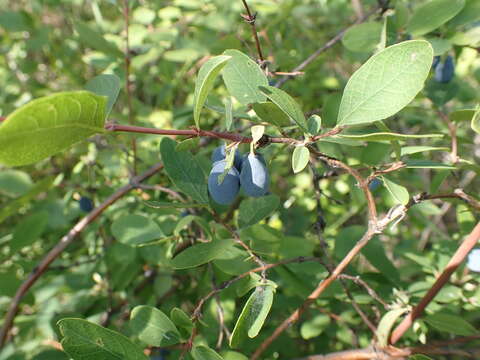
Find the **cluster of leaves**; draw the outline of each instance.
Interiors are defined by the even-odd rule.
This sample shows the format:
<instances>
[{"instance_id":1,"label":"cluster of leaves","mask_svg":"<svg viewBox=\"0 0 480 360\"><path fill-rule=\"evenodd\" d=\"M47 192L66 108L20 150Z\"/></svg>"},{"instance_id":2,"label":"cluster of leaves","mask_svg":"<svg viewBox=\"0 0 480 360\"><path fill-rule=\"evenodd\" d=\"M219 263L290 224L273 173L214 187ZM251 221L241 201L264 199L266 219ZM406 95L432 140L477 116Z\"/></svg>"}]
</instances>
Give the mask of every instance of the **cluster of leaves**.
<instances>
[{"instance_id":1,"label":"cluster of leaves","mask_svg":"<svg viewBox=\"0 0 480 360\"><path fill-rule=\"evenodd\" d=\"M18 286L46 253L84 213L87 198L97 205L130 179L130 156L126 137L107 134L103 125L107 118L125 122L129 116L127 103L132 100L135 124L170 129L198 128L247 134L252 125L253 148L264 133L293 141L265 146L264 154L271 176L270 195L257 198L240 197L231 207L214 204L208 194L209 155L219 140L193 138L180 142L152 135L138 136L137 155L140 171L161 160L165 171L114 204L81 234L81 239L65 250L27 295L15 320L13 341L3 349L0 359L94 359L103 358L146 359L144 348L153 358L177 359L184 353L196 360L240 360L252 353L286 316L300 306L311 290L330 273L319 261L301 261L273 267L267 274L248 273L260 264L311 258L340 262L366 230L366 201L354 178L311 156L311 150L339 159L366 176L395 162L403 162L401 170L377 176L382 181L373 193L380 213L398 204L407 204L414 193L450 193L459 186L470 192L478 188L478 138L480 119L476 106L480 84L480 63L478 59L480 9L477 0L392 1L389 10L347 30L340 45L311 64L304 76L289 80L282 90L274 86L276 79L247 54L242 39L249 39L250 29L238 21L243 2L176 0L169 5L134 3L129 15L130 65L133 100L119 86L126 81L122 3L115 1L70 2L51 0L30 2L27 7L8 0L10 10L0 12L1 75L7 85L0 96L6 121L0 125L0 162L5 165L0 174L0 315L6 312ZM458 243L473 227L479 216L464 204L455 200L445 203L424 202L412 208L403 222L372 239L346 273L359 277L376 292L377 298L355 283L335 282L317 299L304 319L281 336L262 358L285 358L369 346L373 336L351 304L355 303L378 327L377 342L385 346L395 321L419 302L454 252ZM350 0L316 2L307 0L250 1L259 12L269 61L268 70L290 70L353 19ZM480 319L478 278L461 268L403 339L409 345L443 339L447 335L471 335L479 332L472 325ZM434 56L455 59L455 76L448 82L438 82L431 68ZM60 341L65 353L48 346L53 339ZM339 127L344 130L332 136L320 136ZM235 143L230 153L233 159L235 149L246 145ZM364 1L365 8L376 6L375 1ZM69 147L90 136L90 141ZM198 303L213 290L215 294Z\"/></svg>"}]
</instances>

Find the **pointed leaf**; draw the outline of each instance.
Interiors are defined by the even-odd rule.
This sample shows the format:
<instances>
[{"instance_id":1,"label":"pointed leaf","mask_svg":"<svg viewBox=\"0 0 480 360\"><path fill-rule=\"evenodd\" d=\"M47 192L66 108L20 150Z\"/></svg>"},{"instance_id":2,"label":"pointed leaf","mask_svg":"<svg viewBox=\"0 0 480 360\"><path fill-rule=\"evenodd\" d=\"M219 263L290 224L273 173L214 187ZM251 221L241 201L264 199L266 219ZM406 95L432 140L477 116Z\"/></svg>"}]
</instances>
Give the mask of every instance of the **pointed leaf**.
<instances>
[{"instance_id":1,"label":"pointed leaf","mask_svg":"<svg viewBox=\"0 0 480 360\"><path fill-rule=\"evenodd\" d=\"M0 127L0 162L8 166L19 166L34 163L57 153L80 141L85 139L95 134L104 132L105 108L107 98L85 91L59 93L34 100L11 113L4 121Z\"/></svg>"},{"instance_id":2,"label":"pointed leaf","mask_svg":"<svg viewBox=\"0 0 480 360\"><path fill-rule=\"evenodd\" d=\"M234 246L233 240L215 240L210 242L194 245L183 251L172 259L171 264L175 269L185 269L199 266L209 262L221 256L231 248Z\"/></svg>"},{"instance_id":3,"label":"pointed leaf","mask_svg":"<svg viewBox=\"0 0 480 360\"><path fill-rule=\"evenodd\" d=\"M59 321L58 325L63 336L61 343L64 351L73 359L92 360L104 359L133 360L148 360L147 356L143 354L143 350L123 335L82 319L66 318Z\"/></svg>"},{"instance_id":4,"label":"pointed leaf","mask_svg":"<svg viewBox=\"0 0 480 360\"><path fill-rule=\"evenodd\" d=\"M478 330L474 328L471 324L459 316L447 314L437 313L432 315L426 316L423 320L436 329L442 331L452 334L463 336L468 336L478 334Z\"/></svg>"},{"instance_id":5,"label":"pointed leaf","mask_svg":"<svg viewBox=\"0 0 480 360\"><path fill-rule=\"evenodd\" d=\"M161 142L160 147L161 156L167 173L172 182L182 191L200 203L208 203L207 182L202 169L194 157L188 151L175 151L175 141L165 137Z\"/></svg>"},{"instance_id":6,"label":"pointed leaf","mask_svg":"<svg viewBox=\"0 0 480 360\"><path fill-rule=\"evenodd\" d=\"M179 342L180 334L174 324L169 318L169 317L157 308L145 305L137 306L131 311L129 325L136 336L143 342L152 346L166 346L175 344Z\"/></svg>"},{"instance_id":7,"label":"pointed leaf","mask_svg":"<svg viewBox=\"0 0 480 360\"><path fill-rule=\"evenodd\" d=\"M409 194L408 190L404 187L400 185L399 185L383 176L382 179L385 186L394 199L399 203L405 205L409 202Z\"/></svg>"},{"instance_id":8,"label":"pointed leaf","mask_svg":"<svg viewBox=\"0 0 480 360\"><path fill-rule=\"evenodd\" d=\"M414 40L400 43L389 47L373 56L355 72L349 80L345 88L340 107L337 121L339 125L347 125L366 124L381 120L393 115L409 104L422 88L427 77L433 60L433 49L427 41L421 40Z\"/></svg>"},{"instance_id":9,"label":"pointed leaf","mask_svg":"<svg viewBox=\"0 0 480 360\"><path fill-rule=\"evenodd\" d=\"M200 112L204 105L206 100L209 93L212 89L214 84L214 81L219 73L226 64L231 58L230 56L221 55L212 58L205 62L200 69L196 80L194 96L194 117L195 123L197 128L200 128Z\"/></svg>"},{"instance_id":10,"label":"pointed leaf","mask_svg":"<svg viewBox=\"0 0 480 360\"><path fill-rule=\"evenodd\" d=\"M294 173L299 173L308 165L310 153L307 147L303 146L296 146L293 152L292 157L292 168Z\"/></svg>"},{"instance_id":11,"label":"pointed leaf","mask_svg":"<svg viewBox=\"0 0 480 360\"><path fill-rule=\"evenodd\" d=\"M238 100L242 104L247 105L253 103L262 102L266 100L265 96L258 90L258 86L264 86L268 85L268 80L265 74L256 62L246 55L239 51L231 49L224 52L225 55L231 56L231 59L222 72L223 79L230 94Z\"/></svg>"},{"instance_id":12,"label":"pointed leaf","mask_svg":"<svg viewBox=\"0 0 480 360\"><path fill-rule=\"evenodd\" d=\"M274 287L269 285L258 286L248 299L237 321L230 340L230 346L234 348L239 347L246 336L253 338L257 336L262 327L271 308L273 301Z\"/></svg>"},{"instance_id":13,"label":"pointed leaf","mask_svg":"<svg viewBox=\"0 0 480 360\"><path fill-rule=\"evenodd\" d=\"M300 127L303 131L308 132L306 121L306 119L298 103L288 94L282 90L271 86L263 86L259 88L263 94L264 94L275 104L288 116Z\"/></svg>"},{"instance_id":14,"label":"pointed leaf","mask_svg":"<svg viewBox=\"0 0 480 360\"><path fill-rule=\"evenodd\" d=\"M94 93L98 95L105 96L108 98L105 111L105 116L107 119L117 99L120 89L120 79L116 75L112 74L102 74L91 79L85 86L85 89Z\"/></svg>"}]
</instances>

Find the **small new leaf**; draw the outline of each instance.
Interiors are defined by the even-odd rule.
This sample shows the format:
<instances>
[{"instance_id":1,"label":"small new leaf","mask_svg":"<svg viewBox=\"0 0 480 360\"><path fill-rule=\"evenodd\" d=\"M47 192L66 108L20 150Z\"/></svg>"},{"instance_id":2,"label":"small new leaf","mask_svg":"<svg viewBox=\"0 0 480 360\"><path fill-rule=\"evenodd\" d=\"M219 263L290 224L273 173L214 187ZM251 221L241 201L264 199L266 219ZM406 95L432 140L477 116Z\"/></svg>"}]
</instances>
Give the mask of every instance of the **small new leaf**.
<instances>
[{"instance_id":1,"label":"small new leaf","mask_svg":"<svg viewBox=\"0 0 480 360\"><path fill-rule=\"evenodd\" d=\"M292 167L293 171L295 174L300 172L308 165L310 153L307 147L303 146L297 146L294 150L292 156Z\"/></svg>"}]
</instances>

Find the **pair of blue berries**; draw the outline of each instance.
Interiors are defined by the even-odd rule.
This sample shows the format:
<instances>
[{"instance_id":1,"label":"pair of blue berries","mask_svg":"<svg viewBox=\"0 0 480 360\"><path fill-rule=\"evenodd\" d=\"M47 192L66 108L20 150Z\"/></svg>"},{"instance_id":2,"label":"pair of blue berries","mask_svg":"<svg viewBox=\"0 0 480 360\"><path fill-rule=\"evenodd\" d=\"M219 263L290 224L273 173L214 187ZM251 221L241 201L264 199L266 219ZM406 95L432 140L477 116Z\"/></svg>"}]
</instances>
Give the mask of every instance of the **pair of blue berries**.
<instances>
[{"instance_id":1,"label":"pair of blue berries","mask_svg":"<svg viewBox=\"0 0 480 360\"><path fill-rule=\"evenodd\" d=\"M213 164L208 180L208 188L210 195L215 202L224 205L228 205L232 203L239 192L241 187L246 196L257 197L265 195L268 191L269 177L265 161L262 155L258 154L247 154L243 156L236 150L234 158L234 165L228 172L221 183L219 185L218 177L224 172L226 164L225 144L215 149L211 157Z\"/></svg>"},{"instance_id":2,"label":"pair of blue berries","mask_svg":"<svg viewBox=\"0 0 480 360\"><path fill-rule=\"evenodd\" d=\"M439 55L434 58L433 67L435 71L435 75L434 77L437 82L442 83L448 83L452 80L454 76L455 68L454 61L452 56L448 55L442 63Z\"/></svg>"}]
</instances>

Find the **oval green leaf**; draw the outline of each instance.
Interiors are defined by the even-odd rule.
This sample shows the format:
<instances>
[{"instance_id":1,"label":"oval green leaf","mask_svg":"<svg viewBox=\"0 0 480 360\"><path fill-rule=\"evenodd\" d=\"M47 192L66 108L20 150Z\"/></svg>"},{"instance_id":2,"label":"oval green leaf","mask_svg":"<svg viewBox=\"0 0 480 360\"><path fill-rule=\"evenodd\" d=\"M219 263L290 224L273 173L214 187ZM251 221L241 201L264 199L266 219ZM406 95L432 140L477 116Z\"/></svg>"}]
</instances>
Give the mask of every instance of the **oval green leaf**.
<instances>
[{"instance_id":1,"label":"oval green leaf","mask_svg":"<svg viewBox=\"0 0 480 360\"><path fill-rule=\"evenodd\" d=\"M158 225L152 220L145 216L132 214L130 215L125 215L118 218L112 223L111 230L114 237L120 242L131 246L144 244L148 242L162 238L164 235Z\"/></svg>"},{"instance_id":2,"label":"oval green leaf","mask_svg":"<svg viewBox=\"0 0 480 360\"><path fill-rule=\"evenodd\" d=\"M236 323L230 339L230 347L237 348L245 338L246 335L251 338L256 337L261 329L271 308L273 301L274 287L270 285L258 286L248 299Z\"/></svg>"},{"instance_id":3,"label":"oval green leaf","mask_svg":"<svg viewBox=\"0 0 480 360\"><path fill-rule=\"evenodd\" d=\"M134 308L131 313L129 325L135 334L143 342L152 346L166 346L178 343L180 338L180 334L174 324L169 318L168 316L158 309L147 305L142 305Z\"/></svg>"},{"instance_id":4,"label":"oval green leaf","mask_svg":"<svg viewBox=\"0 0 480 360\"><path fill-rule=\"evenodd\" d=\"M190 247L183 251L174 258L172 259L171 264L174 269L182 269L193 268L209 262L221 256L235 245L232 240L215 240L210 242L198 244Z\"/></svg>"},{"instance_id":5,"label":"oval green leaf","mask_svg":"<svg viewBox=\"0 0 480 360\"><path fill-rule=\"evenodd\" d=\"M307 147L303 146L296 146L293 152L292 157L292 167L293 171L295 174L300 172L308 165L310 153Z\"/></svg>"},{"instance_id":6,"label":"oval green leaf","mask_svg":"<svg viewBox=\"0 0 480 360\"><path fill-rule=\"evenodd\" d=\"M361 24L355 25L346 31L344 36L342 40L343 45L349 50L355 52L361 52L365 53L372 52L376 47L380 41L383 27L381 23L377 22L366 22Z\"/></svg>"},{"instance_id":7,"label":"oval green leaf","mask_svg":"<svg viewBox=\"0 0 480 360\"><path fill-rule=\"evenodd\" d=\"M408 204L410 196L408 190L404 187L400 185L399 185L383 176L382 179L385 186L389 192L396 201L396 202L404 205Z\"/></svg>"},{"instance_id":8,"label":"oval green leaf","mask_svg":"<svg viewBox=\"0 0 480 360\"><path fill-rule=\"evenodd\" d=\"M231 58L230 56L221 55L212 58L205 62L200 69L196 80L194 96L194 120L197 128L200 128L199 124L200 122L200 112L204 105L206 100L209 93L212 89L214 84L214 81L222 69Z\"/></svg>"},{"instance_id":9,"label":"oval green leaf","mask_svg":"<svg viewBox=\"0 0 480 360\"><path fill-rule=\"evenodd\" d=\"M167 174L173 183L182 191L188 195L197 202L205 204L209 202L207 190L207 184L204 172L194 157L188 151L176 151L175 147L176 145L175 141L168 138L163 138L160 144L160 152Z\"/></svg>"},{"instance_id":10,"label":"oval green leaf","mask_svg":"<svg viewBox=\"0 0 480 360\"><path fill-rule=\"evenodd\" d=\"M61 151L80 141L85 139L95 134L104 132L105 108L106 98L87 91L76 91L59 93L34 100L10 114L5 120L0 128L0 163L9 166L21 166L37 162Z\"/></svg>"},{"instance_id":11,"label":"oval green leaf","mask_svg":"<svg viewBox=\"0 0 480 360\"><path fill-rule=\"evenodd\" d=\"M465 0L434 0L432 1L428 1L420 5L414 9L414 13L407 26L407 32L411 33L414 36L418 36L426 34L436 29L459 13L465 5Z\"/></svg>"},{"instance_id":12,"label":"oval green leaf","mask_svg":"<svg viewBox=\"0 0 480 360\"><path fill-rule=\"evenodd\" d=\"M239 212L239 216L238 223L240 228L244 228L253 225L257 223L275 211L278 207L280 203L280 199L275 195L270 195L257 198L248 198L242 201L240 205Z\"/></svg>"},{"instance_id":13,"label":"oval green leaf","mask_svg":"<svg viewBox=\"0 0 480 360\"><path fill-rule=\"evenodd\" d=\"M275 104L291 119L305 132L308 132L306 121L306 119L298 103L288 94L282 90L275 87L269 86L260 87L261 92L267 96L269 100L270 100Z\"/></svg>"},{"instance_id":14,"label":"oval green leaf","mask_svg":"<svg viewBox=\"0 0 480 360\"><path fill-rule=\"evenodd\" d=\"M66 318L59 321L58 325L63 336L61 343L64 351L73 359L92 360L104 359L135 360L148 360L148 356L144 355L143 350L123 335L93 323L80 319L70 318Z\"/></svg>"},{"instance_id":15,"label":"oval green leaf","mask_svg":"<svg viewBox=\"0 0 480 360\"><path fill-rule=\"evenodd\" d=\"M116 75L112 74L102 74L97 76L92 79L85 85L85 89L99 95L108 97L105 113L106 119L110 113L112 108L116 101L120 90L120 79Z\"/></svg>"},{"instance_id":16,"label":"oval green leaf","mask_svg":"<svg viewBox=\"0 0 480 360\"><path fill-rule=\"evenodd\" d=\"M222 72L223 79L229 93L234 97L242 104L247 105L253 103L262 102L266 100L266 97L258 90L259 86L268 86L268 80L265 74L256 62L246 55L237 50L230 49L225 51L224 54L230 56L231 59Z\"/></svg>"},{"instance_id":17,"label":"oval green leaf","mask_svg":"<svg viewBox=\"0 0 480 360\"><path fill-rule=\"evenodd\" d=\"M286 114L275 104L271 102L262 102L253 104L253 108L258 117L263 121L271 124L275 126L281 127L290 126L291 124L290 120L287 114Z\"/></svg>"},{"instance_id":18,"label":"oval green leaf","mask_svg":"<svg viewBox=\"0 0 480 360\"><path fill-rule=\"evenodd\" d=\"M373 56L352 75L345 88L341 102L337 121L339 125L349 125L366 124L381 120L393 115L409 104L422 88L427 77L433 60L433 49L427 41L421 40L413 40L400 43L387 48Z\"/></svg>"},{"instance_id":19,"label":"oval green leaf","mask_svg":"<svg viewBox=\"0 0 480 360\"><path fill-rule=\"evenodd\" d=\"M447 314L437 313L436 314L430 315L424 318L425 322L426 322L437 330L445 332L452 334L463 336L467 336L474 335L480 332L468 322L459 316Z\"/></svg>"}]
</instances>

